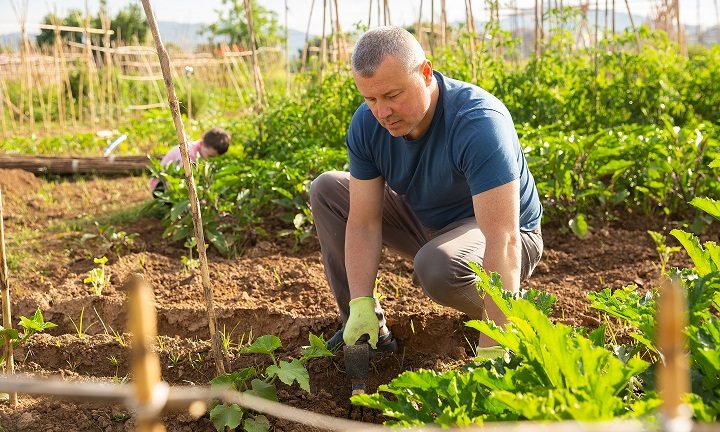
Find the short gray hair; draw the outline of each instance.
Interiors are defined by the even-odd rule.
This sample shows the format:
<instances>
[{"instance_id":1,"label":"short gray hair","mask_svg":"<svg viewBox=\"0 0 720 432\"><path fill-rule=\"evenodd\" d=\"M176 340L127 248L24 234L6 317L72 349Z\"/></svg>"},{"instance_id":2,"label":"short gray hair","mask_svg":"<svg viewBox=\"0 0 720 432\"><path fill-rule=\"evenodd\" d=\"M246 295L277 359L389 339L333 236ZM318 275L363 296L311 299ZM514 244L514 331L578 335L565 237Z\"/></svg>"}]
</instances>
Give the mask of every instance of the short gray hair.
<instances>
[{"instance_id":1,"label":"short gray hair","mask_svg":"<svg viewBox=\"0 0 720 432\"><path fill-rule=\"evenodd\" d=\"M387 55L394 57L408 72L414 71L425 59L425 53L422 47L412 34L403 28L394 26L383 26L368 31L359 39L352 53L351 65L353 72L365 77L370 77L374 75L377 69Z\"/></svg>"}]
</instances>

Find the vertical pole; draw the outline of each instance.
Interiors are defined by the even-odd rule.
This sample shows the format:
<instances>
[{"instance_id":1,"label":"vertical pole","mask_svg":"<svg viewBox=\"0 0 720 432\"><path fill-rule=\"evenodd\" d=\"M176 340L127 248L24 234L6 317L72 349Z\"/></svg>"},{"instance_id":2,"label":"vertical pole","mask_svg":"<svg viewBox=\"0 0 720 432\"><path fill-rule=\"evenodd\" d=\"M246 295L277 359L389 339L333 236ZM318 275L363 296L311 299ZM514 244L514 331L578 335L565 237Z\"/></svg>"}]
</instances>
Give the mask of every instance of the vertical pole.
<instances>
[{"instance_id":1,"label":"vertical pole","mask_svg":"<svg viewBox=\"0 0 720 432\"><path fill-rule=\"evenodd\" d=\"M4 103L5 95L3 90L4 86L4 76L0 76L0 80L3 84L0 87L0 123L2 127L2 137L6 137L8 127L6 118L5 109L5 101Z\"/></svg>"},{"instance_id":2,"label":"vertical pole","mask_svg":"<svg viewBox=\"0 0 720 432\"><path fill-rule=\"evenodd\" d=\"M539 12L539 0L535 0L535 6L534 10L535 14L534 16L535 20L535 56L539 58L540 52L540 27Z\"/></svg>"},{"instance_id":3,"label":"vertical pole","mask_svg":"<svg viewBox=\"0 0 720 432\"><path fill-rule=\"evenodd\" d=\"M384 0L385 8L385 12L384 10L385 15L385 19L386 25L392 25L390 11L390 7L389 0Z\"/></svg>"},{"instance_id":4,"label":"vertical pole","mask_svg":"<svg viewBox=\"0 0 720 432\"><path fill-rule=\"evenodd\" d=\"M251 58L256 96L256 110L260 110L264 102L264 92L261 74L257 58L255 38L253 25L252 8L252 0L245 0L245 5L248 28L249 44L251 51Z\"/></svg>"},{"instance_id":5,"label":"vertical pole","mask_svg":"<svg viewBox=\"0 0 720 432\"><path fill-rule=\"evenodd\" d=\"M443 47L447 46L447 25L446 4L446 0L441 0L441 42Z\"/></svg>"},{"instance_id":6,"label":"vertical pole","mask_svg":"<svg viewBox=\"0 0 720 432\"><path fill-rule=\"evenodd\" d=\"M304 73L306 69L306 63L308 58L309 44L309 30L311 22L315 0L312 0L305 34L305 40L302 58L301 67L301 72Z\"/></svg>"},{"instance_id":7,"label":"vertical pole","mask_svg":"<svg viewBox=\"0 0 720 432\"><path fill-rule=\"evenodd\" d=\"M290 53L288 31L288 13L289 9L287 0L284 0L284 8L285 16L284 14L285 24L284 32L285 44L285 49L286 71L286 96L289 96L290 90Z\"/></svg>"},{"instance_id":8,"label":"vertical pole","mask_svg":"<svg viewBox=\"0 0 720 432\"><path fill-rule=\"evenodd\" d=\"M434 0L430 0L431 10L431 18L430 33L429 38L431 55L435 56L434 55L435 35L435 30L434 26L435 22L434 17Z\"/></svg>"},{"instance_id":9,"label":"vertical pole","mask_svg":"<svg viewBox=\"0 0 720 432\"><path fill-rule=\"evenodd\" d=\"M636 38L637 48L638 52L640 51L641 47L641 45L640 38L635 25L634 20L629 4L628 0L624 0L629 17L632 29L633 32Z\"/></svg>"},{"instance_id":10,"label":"vertical pole","mask_svg":"<svg viewBox=\"0 0 720 432\"><path fill-rule=\"evenodd\" d=\"M475 32L473 20L470 0L465 0L466 13L466 17L467 27L469 35L469 45L471 57L471 75L472 83L477 83L476 55L475 48Z\"/></svg>"},{"instance_id":11,"label":"vertical pole","mask_svg":"<svg viewBox=\"0 0 720 432\"><path fill-rule=\"evenodd\" d=\"M422 26L422 16L423 0L420 0L420 4L418 16L418 19L416 27L416 36L420 45L422 46L422 33L423 35Z\"/></svg>"},{"instance_id":12,"label":"vertical pole","mask_svg":"<svg viewBox=\"0 0 720 432\"><path fill-rule=\"evenodd\" d=\"M367 26L369 29L371 24L372 12L373 0L369 0L369 6L368 17ZM379 1L381 0L376 0Z\"/></svg>"},{"instance_id":13,"label":"vertical pole","mask_svg":"<svg viewBox=\"0 0 720 432\"><path fill-rule=\"evenodd\" d=\"M680 17L680 13L679 0L674 0L674 7L676 14L677 40L678 45L681 55L685 55L686 51L685 46L683 34L683 29Z\"/></svg>"},{"instance_id":14,"label":"vertical pole","mask_svg":"<svg viewBox=\"0 0 720 432\"><path fill-rule=\"evenodd\" d=\"M12 324L10 302L9 286L4 233L3 205L2 200L2 191L0 188L0 287L2 302L3 327L6 329L12 329ZM4 335L4 339L6 366L6 373L13 376L15 372L13 346L8 335ZM17 405L17 393L15 392L10 394L10 404L14 409Z\"/></svg>"},{"instance_id":15,"label":"vertical pole","mask_svg":"<svg viewBox=\"0 0 720 432\"><path fill-rule=\"evenodd\" d=\"M673 422L682 421L687 414L682 401L682 396L690 392L688 359L686 352L684 330L687 325L687 309L685 295L683 289L677 281L666 280L662 285L657 303L657 346L663 357L663 361L657 372L658 387L663 403L661 410L664 422ZM689 417L684 419L689 422Z\"/></svg>"},{"instance_id":16,"label":"vertical pole","mask_svg":"<svg viewBox=\"0 0 720 432\"><path fill-rule=\"evenodd\" d=\"M95 66L91 48L90 34L88 30L90 26L90 16L88 4L87 0L85 2L85 30L83 33L85 44L84 48L87 66L88 80L88 102L90 113L90 121L94 123L96 120L96 110L94 86L95 76Z\"/></svg>"},{"instance_id":17,"label":"vertical pole","mask_svg":"<svg viewBox=\"0 0 720 432\"><path fill-rule=\"evenodd\" d=\"M336 31L337 35L336 41L338 45L336 48L338 51L338 57L341 62L346 62L347 58L345 46L346 45L339 17L338 0L333 0L333 3L335 14Z\"/></svg>"},{"instance_id":18,"label":"vertical pole","mask_svg":"<svg viewBox=\"0 0 720 432\"><path fill-rule=\"evenodd\" d=\"M612 33L613 37L615 36L616 32L616 0L612 0Z\"/></svg>"},{"instance_id":19,"label":"vertical pole","mask_svg":"<svg viewBox=\"0 0 720 432\"><path fill-rule=\"evenodd\" d=\"M153 345L157 335L157 322L153 291L140 275L132 275L128 283L129 310L128 315L128 328L132 336L132 369L136 402L140 408L153 407L158 402L156 393L161 382L161 368L158 354L153 350ZM164 432L165 428L156 413L151 409L147 411L139 411L135 429L139 432Z\"/></svg>"},{"instance_id":20,"label":"vertical pole","mask_svg":"<svg viewBox=\"0 0 720 432\"><path fill-rule=\"evenodd\" d=\"M225 373L224 357L221 342L216 330L216 321L213 288L209 276L206 251L207 247L204 236L202 218L199 207L199 203L188 154L186 133L180 114L179 105L172 80L172 76L168 54L161 39L153 11L148 0L141 0L149 26L154 38L167 92L180 150L192 215L198 255L201 265L201 273L207 309L210 334L217 375L221 375Z\"/></svg>"},{"instance_id":21,"label":"vertical pole","mask_svg":"<svg viewBox=\"0 0 720 432\"><path fill-rule=\"evenodd\" d=\"M323 9L322 32L321 39L320 62L320 74L319 76L321 84L323 81L323 77L326 60L327 47L326 36L326 26L327 14L328 0L323 0Z\"/></svg>"}]
</instances>

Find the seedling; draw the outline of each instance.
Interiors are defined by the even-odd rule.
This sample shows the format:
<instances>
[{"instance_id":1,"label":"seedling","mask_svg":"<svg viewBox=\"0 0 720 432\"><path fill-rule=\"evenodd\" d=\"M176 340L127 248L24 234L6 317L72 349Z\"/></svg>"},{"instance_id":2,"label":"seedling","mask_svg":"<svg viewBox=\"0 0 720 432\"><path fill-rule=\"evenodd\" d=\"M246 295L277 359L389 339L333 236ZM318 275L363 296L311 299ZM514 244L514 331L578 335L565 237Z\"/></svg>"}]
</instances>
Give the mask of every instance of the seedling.
<instances>
[{"instance_id":1,"label":"seedling","mask_svg":"<svg viewBox=\"0 0 720 432\"><path fill-rule=\"evenodd\" d=\"M277 389L275 383L277 379L288 385L296 383L305 391L310 392L309 381L309 374L304 365L311 359L322 357L330 357L334 354L325 348L325 341L321 338L310 333L309 337L310 345L303 348L302 356L296 359L280 360L276 357L275 351L282 346L280 339L272 335L261 336L252 343L241 350L241 354L258 354L270 356L271 364L263 371L254 367L249 367L217 377L210 382L213 388L231 389L277 402ZM237 404L222 404L218 403L210 410L210 418L218 432L223 431L227 428L238 428L242 423L244 430L261 431L270 431L269 421L263 416L245 411Z\"/></svg>"},{"instance_id":2,"label":"seedling","mask_svg":"<svg viewBox=\"0 0 720 432\"><path fill-rule=\"evenodd\" d=\"M198 259L193 259L193 250L197 244L195 239L196 238L192 237L185 241L184 245L188 250L188 256L181 256L181 261L185 269L186 273L193 274L199 267L200 263Z\"/></svg>"},{"instance_id":3,"label":"seedling","mask_svg":"<svg viewBox=\"0 0 720 432\"><path fill-rule=\"evenodd\" d=\"M9 328L7 329L0 325L0 348L4 347L5 341L4 336L8 336L8 338L13 347L17 347L21 345L34 334L43 332L48 329L56 327L55 323L45 321L40 309L38 308L31 318L21 316L18 326L24 329L22 336L17 329ZM0 354L0 363L4 368L5 364L5 359L4 354ZM30 354L30 349L27 350L26 359ZM0 353L4 353L5 349L1 349Z\"/></svg>"},{"instance_id":4,"label":"seedling","mask_svg":"<svg viewBox=\"0 0 720 432\"><path fill-rule=\"evenodd\" d=\"M112 225L102 225L96 221L95 225L97 229L97 234L84 234L81 238L81 242L95 239L99 240L99 247L102 252L105 253L112 251L118 259L122 254L131 250L135 243L135 238L139 235L136 233L129 234L124 231L116 231Z\"/></svg>"},{"instance_id":5,"label":"seedling","mask_svg":"<svg viewBox=\"0 0 720 432\"><path fill-rule=\"evenodd\" d=\"M223 324L223 329L220 334L221 338L221 342L225 353L228 354L230 349L232 345L232 336L234 332L237 328L239 324L239 321L228 334L225 324Z\"/></svg>"},{"instance_id":6,"label":"seedling","mask_svg":"<svg viewBox=\"0 0 720 432\"><path fill-rule=\"evenodd\" d=\"M75 329L77 335L80 339L84 339L87 334L87 330L96 323L92 323L85 329L83 321L84 317L84 306L80 313L79 319L76 323L71 317L69 317Z\"/></svg>"},{"instance_id":7,"label":"seedling","mask_svg":"<svg viewBox=\"0 0 720 432\"><path fill-rule=\"evenodd\" d=\"M660 274L664 275L668 264L673 254L678 252L682 249L679 247L671 247L667 246L666 242L667 238L660 233L653 231L649 230L648 233L654 241L660 260L661 265L660 268Z\"/></svg>"},{"instance_id":8,"label":"seedling","mask_svg":"<svg viewBox=\"0 0 720 432\"><path fill-rule=\"evenodd\" d=\"M101 295L103 290L109 283L109 274L106 273L105 265L108 259L104 256L100 258L94 258L94 263L100 266L92 269L84 280L84 283L92 285L91 292L96 295Z\"/></svg>"},{"instance_id":9,"label":"seedling","mask_svg":"<svg viewBox=\"0 0 720 432\"><path fill-rule=\"evenodd\" d=\"M175 368L180 364L181 358L181 357L180 353L176 353L172 351L171 350L168 354L168 358L170 362L169 368Z\"/></svg>"}]
</instances>

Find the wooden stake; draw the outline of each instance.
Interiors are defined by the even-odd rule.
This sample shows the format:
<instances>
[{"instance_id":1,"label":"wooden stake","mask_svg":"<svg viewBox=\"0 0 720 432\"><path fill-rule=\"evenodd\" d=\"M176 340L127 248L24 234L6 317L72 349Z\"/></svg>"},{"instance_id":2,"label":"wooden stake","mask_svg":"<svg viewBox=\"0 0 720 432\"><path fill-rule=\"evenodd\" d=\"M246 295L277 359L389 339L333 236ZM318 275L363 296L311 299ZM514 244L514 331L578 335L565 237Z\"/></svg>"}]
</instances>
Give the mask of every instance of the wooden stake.
<instances>
[{"instance_id":1,"label":"wooden stake","mask_svg":"<svg viewBox=\"0 0 720 432\"><path fill-rule=\"evenodd\" d=\"M134 391L138 410L136 424L136 430L140 432L164 432L165 428L160 421L159 414L165 405L165 400L158 400L158 387L161 383L161 368L158 354L153 350L153 345L157 335L157 323L154 294L152 290L140 275L133 274L127 284L129 308L128 317L128 329L132 335L132 346L131 365L134 382Z\"/></svg>"},{"instance_id":2,"label":"wooden stake","mask_svg":"<svg viewBox=\"0 0 720 432\"><path fill-rule=\"evenodd\" d=\"M665 421L670 422L684 421L689 422L689 411L682 401L682 396L690 392L688 357L686 351L686 344L685 337L683 332L687 325L687 308L684 290L677 281L666 280L661 287L660 294L657 304L657 344L663 358L662 364L658 369L658 389L663 402L661 410Z\"/></svg>"},{"instance_id":3,"label":"wooden stake","mask_svg":"<svg viewBox=\"0 0 720 432\"><path fill-rule=\"evenodd\" d=\"M253 27L252 6L252 0L245 0L246 15L249 35L249 42L251 53L251 58L256 98L255 105L258 112L260 111L264 102L264 89L259 65L257 59L255 35Z\"/></svg>"},{"instance_id":4,"label":"wooden stake","mask_svg":"<svg viewBox=\"0 0 720 432\"><path fill-rule=\"evenodd\" d=\"M311 3L310 12L308 18L305 36L305 40L302 58L301 68L301 72L304 73L306 69L306 65L308 57L309 47L309 30L311 22L315 1L316 0L312 0Z\"/></svg>"},{"instance_id":5,"label":"wooden stake","mask_svg":"<svg viewBox=\"0 0 720 432\"><path fill-rule=\"evenodd\" d=\"M209 276L206 251L207 247L205 241L198 199L187 148L187 139L180 112L179 105L172 80L169 57L160 36L154 14L150 4L150 0L142 0L143 7L147 18L148 23L154 38L167 92L171 111L177 135L188 192L192 215L198 254L201 265L201 272L205 298L207 307L209 330L211 339L217 374L221 375L225 373L224 357L220 338L216 330L216 318L214 306L213 289Z\"/></svg>"},{"instance_id":6,"label":"wooden stake","mask_svg":"<svg viewBox=\"0 0 720 432\"><path fill-rule=\"evenodd\" d=\"M422 47L422 33L423 35L422 26L422 16L423 0L420 0L418 19L415 32L418 42Z\"/></svg>"},{"instance_id":7,"label":"wooden stake","mask_svg":"<svg viewBox=\"0 0 720 432\"><path fill-rule=\"evenodd\" d=\"M11 314L8 273L6 257L4 230L2 191L0 188L0 291L2 303L3 327L6 329L13 329ZM8 335L4 335L4 339L6 366L6 374L11 375L15 374L13 347ZM10 404L12 408L16 408L18 400L16 391L10 394Z\"/></svg>"},{"instance_id":8,"label":"wooden stake","mask_svg":"<svg viewBox=\"0 0 720 432\"><path fill-rule=\"evenodd\" d=\"M434 56L435 34L435 30L434 23L435 25L434 16L434 0L430 0L431 8L431 21L429 39L431 55Z\"/></svg>"},{"instance_id":9,"label":"wooden stake","mask_svg":"<svg viewBox=\"0 0 720 432\"><path fill-rule=\"evenodd\" d=\"M326 38L326 25L327 15L328 0L323 0L323 9L322 32L321 39L320 62L320 71L319 75L320 83L324 82L323 81L323 77L324 69L326 61L327 45Z\"/></svg>"},{"instance_id":10,"label":"wooden stake","mask_svg":"<svg viewBox=\"0 0 720 432\"><path fill-rule=\"evenodd\" d=\"M83 34L85 42L85 46L84 51L87 65L88 81L88 102L90 118L91 123L94 123L97 119L95 95L95 75L96 77L94 58L90 48L91 44L90 37L90 33L85 30ZM90 16L88 4L87 0L85 2L85 26L87 30L90 26Z\"/></svg>"},{"instance_id":11,"label":"wooden stake","mask_svg":"<svg viewBox=\"0 0 720 432\"><path fill-rule=\"evenodd\" d=\"M629 5L628 0L624 0L629 17L629 18L633 32L636 38L637 47L638 53L641 49L641 43L639 35L636 28L631 10Z\"/></svg>"},{"instance_id":12,"label":"wooden stake","mask_svg":"<svg viewBox=\"0 0 720 432\"><path fill-rule=\"evenodd\" d=\"M447 25L446 4L446 0L441 0L441 42L443 47L447 46Z\"/></svg>"},{"instance_id":13,"label":"wooden stake","mask_svg":"<svg viewBox=\"0 0 720 432\"><path fill-rule=\"evenodd\" d=\"M539 58L540 52L540 21L539 16L540 12L539 7L539 0L535 0L534 16L535 26L535 56Z\"/></svg>"},{"instance_id":14,"label":"wooden stake","mask_svg":"<svg viewBox=\"0 0 720 432\"><path fill-rule=\"evenodd\" d=\"M289 96L290 92L291 79L290 74L290 53L288 33L288 15L289 9L287 0L284 0L284 13L285 26L284 30L285 44L285 55L286 77L286 96Z\"/></svg>"}]
</instances>

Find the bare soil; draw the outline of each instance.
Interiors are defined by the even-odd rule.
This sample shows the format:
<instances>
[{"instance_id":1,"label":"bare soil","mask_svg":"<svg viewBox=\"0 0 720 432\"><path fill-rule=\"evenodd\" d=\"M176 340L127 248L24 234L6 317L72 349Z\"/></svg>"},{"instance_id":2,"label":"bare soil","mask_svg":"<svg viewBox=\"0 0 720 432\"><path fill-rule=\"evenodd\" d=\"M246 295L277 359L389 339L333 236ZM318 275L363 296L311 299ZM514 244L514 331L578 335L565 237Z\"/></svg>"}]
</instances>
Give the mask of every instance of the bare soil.
<instances>
[{"instance_id":1,"label":"bare soil","mask_svg":"<svg viewBox=\"0 0 720 432\"><path fill-rule=\"evenodd\" d=\"M17 371L42 376L62 376L65 380L117 382L127 379L129 362L126 342L127 312L123 282L132 271L142 273L155 290L163 380L175 385L206 385L215 373L200 275L184 267L180 259L188 250L163 238L161 222L151 217L137 217L139 209L148 198L147 177L42 179L22 171L0 170L14 322L22 315L29 316L39 307L46 319L59 325L45 334L37 334L16 352ZM261 239L238 258L224 258L211 251L209 256L219 328L232 333L233 344L268 333L279 336L283 343L282 356L298 356L310 332L330 337L338 327L335 303L325 279L317 241L311 238L295 252L287 239ZM558 298L553 320L592 327L598 325L600 314L590 309L585 294L608 287L617 288L633 283L648 288L659 275L655 247L646 230L666 233L678 224L624 213L611 222L595 225L588 237L580 241L561 222L547 222L543 228L545 250L543 259L527 285L553 293ZM411 280L412 263L387 251L382 264L380 290L391 330L401 343L400 354L377 356L372 362L370 391L406 370L422 368L445 369L454 367L473 354L469 343L478 337L463 325L467 317L431 302ZM0 427L6 431L122 431L135 429L131 413L124 407L72 403L44 397L21 396L17 409L0 404ZM312 394L280 384L280 402L334 416L347 417L350 386L345 376L342 355L332 359L319 359L309 364ZM95 222L137 235L132 246L109 251L99 238L83 240L83 234L98 234ZM93 257L107 256L110 282L99 295L92 294L83 280L94 266ZM169 415L163 419L169 431L214 431L207 416L195 419L187 415ZM234 369L264 362L263 358L237 354L237 346L230 349L229 364ZM315 430L277 419L271 419L275 431ZM365 413L364 421L382 422L377 413ZM677 254L673 265L685 265L688 258ZM76 329L83 313L83 332Z\"/></svg>"}]
</instances>

